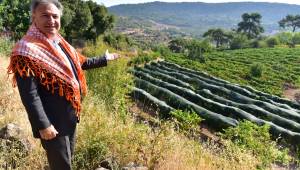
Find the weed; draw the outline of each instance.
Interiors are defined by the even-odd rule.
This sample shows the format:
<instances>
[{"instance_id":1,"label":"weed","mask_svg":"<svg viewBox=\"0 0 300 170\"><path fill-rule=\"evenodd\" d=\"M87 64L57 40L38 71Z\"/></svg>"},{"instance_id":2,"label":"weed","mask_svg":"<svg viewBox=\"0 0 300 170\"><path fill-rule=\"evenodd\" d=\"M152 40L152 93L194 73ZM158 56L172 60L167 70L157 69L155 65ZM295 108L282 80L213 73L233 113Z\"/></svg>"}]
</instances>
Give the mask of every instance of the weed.
<instances>
[{"instance_id":1,"label":"weed","mask_svg":"<svg viewBox=\"0 0 300 170\"><path fill-rule=\"evenodd\" d=\"M169 113L175 118L173 119L175 123L183 133L194 136L196 134L194 133L199 133L199 127L200 123L202 120L198 114L194 112L184 111L180 110L176 110Z\"/></svg>"},{"instance_id":2,"label":"weed","mask_svg":"<svg viewBox=\"0 0 300 170\"><path fill-rule=\"evenodd\" d=\"M272 141L269 131L270 127L267 125L259 126L255 124L248 121L245 121L240 123L237 127L232 127L225 130L224 134L220 135L225 139L229 139L233 142L231 147L237 147L242 149L251 151L256 157L260 159L262 163L257 168L264 168L268 167L273 163L280 163L286 165L292 160L288 154L288 149L279 150L275 141Z\"/></svg>"}]
</instances>

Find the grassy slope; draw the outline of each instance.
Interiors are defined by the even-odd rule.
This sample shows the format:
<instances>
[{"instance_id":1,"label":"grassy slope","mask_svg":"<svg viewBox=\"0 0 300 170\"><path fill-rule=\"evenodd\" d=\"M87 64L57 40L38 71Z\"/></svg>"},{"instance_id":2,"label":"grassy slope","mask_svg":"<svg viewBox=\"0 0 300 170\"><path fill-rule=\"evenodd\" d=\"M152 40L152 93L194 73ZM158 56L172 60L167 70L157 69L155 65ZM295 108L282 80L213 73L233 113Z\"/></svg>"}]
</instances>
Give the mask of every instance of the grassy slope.
<instances>
[{"instance_id":1,"label":"grassy slope","mask_svg":"<svg viewBox=\"0 0 300 170\"><path fill-rule=\"evenodd\" d=\"M167 57L167 60L175 62L186 67L207 72L213 75L229 81L233 83L236 83L244 85L249 85L259 90L276 95L281 96L283 91L283 83L290 83L300 88L300 69L299 65L300 61L300 49L298 48L293 49L285 48L267 48L265 49L252 49L234 50L230 50L222 52L215 52L205 55L206 59L206 63L203 64L195 61L189 60L184 57ZM254 77L249 78L249 72L251 65L256 63L262 64L264 68L263 71L262 77L258 78Z\"/></svg>"},{"instance_id":2,"label":"grassy slope","mask_svg":"<svg viewBox=\"0 0 300 170\"><path fill-rule=\"evenodd\" d=\"M152 128L146 124L142 123L137 123L133 115L127 109L132 103L126 95L132 80L130 75L126 73L128 58L123 59L110 63L108 67L88 72L88 81L90 92L84 101L84 107L80 124L78 126L78 142L76 148L74 163L74 169L94 169L102 158L111 157L121 165L125 165L129 162L136 162L147 166L154 169L255 169L260 162L253 155L246 151L236 147L220 148L216 145L211 143L203 143L201 144L194 140L188 138L179 132L174 130L174 123L168 122L159 122L160 128ZM0 108L5 108L5 114L0 116L0 123L1 127L8 122L14 122L19 124L24 128L29 139L37 146L34 151L26 159L17 159L22 169L41 169L45 164L43 157L43 153L38 141L32 139L30 132L30 127L18 96L17 90L12 90L12 87L7 82L5 70L8 63L7 57L1 56L0 59L1 68L0 77ZM100 54L107 48L105 45L98 44L85 50L86 55L93 55ZM11 155L7 151L6 157Z\"/></svg>"}]
</instances>

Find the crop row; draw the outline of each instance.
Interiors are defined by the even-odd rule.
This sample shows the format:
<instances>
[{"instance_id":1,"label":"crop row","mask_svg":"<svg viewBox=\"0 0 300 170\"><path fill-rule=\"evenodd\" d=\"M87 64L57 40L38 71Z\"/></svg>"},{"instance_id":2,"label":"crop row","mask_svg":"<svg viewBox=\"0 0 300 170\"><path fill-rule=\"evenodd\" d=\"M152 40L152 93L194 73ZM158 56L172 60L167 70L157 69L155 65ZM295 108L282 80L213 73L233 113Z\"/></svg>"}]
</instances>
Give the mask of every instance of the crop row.
<instances>
[{"instance_id":1,"label":"crop row","mask_svg":"<svg viewBox=\"0 0 300 170\"><path fill-rule=\"evenodd\" d=\"M136 67L132 71L135 76L135 87L133 90L133 97L146 103L151 104L157 108L162 115L168 116L170 111L176 109L187 110L191 110L200 115L211 128L220 129L238 125L240 120L248 120L260 125L267 124L269 125L272 133L276 135L281 135L289 139L300 139L300 106L298 103L259 91L247 86L241 86L212 76L204 72L191 70L169 62L162 61L157 63L153 62L142 67Z\"/></svg>"}]
</instances>

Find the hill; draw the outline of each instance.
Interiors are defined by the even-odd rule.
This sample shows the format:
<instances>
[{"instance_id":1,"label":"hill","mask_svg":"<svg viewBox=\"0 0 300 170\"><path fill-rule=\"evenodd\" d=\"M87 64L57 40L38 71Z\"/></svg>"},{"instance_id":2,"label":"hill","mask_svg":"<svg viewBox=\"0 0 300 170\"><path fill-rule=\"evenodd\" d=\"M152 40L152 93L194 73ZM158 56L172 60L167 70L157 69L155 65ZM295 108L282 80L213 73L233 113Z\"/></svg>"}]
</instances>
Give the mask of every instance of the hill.
<instances>
[{"instance_id":1,"label":"hill","mask_svg":"<svg viewBox=\"0 0 300 170\"><path fill-rule=\"evenodd\" d=\"M262 16L262 23L268 35L279 30L278 21L288 14L300 14L300 5L294 5L279 3L251 2L214 3L190 2L175 3L155 2L150 3L134 4L119 5L108 8L110 12L118 16L123 16L118 19L117 28L125 30L128 26L137 21L140 22L146 22L149 23L138 28L149 28L152 22L153 23L162 25L164 29L171 29L172 31L177 30L177 32L183 32L198 36L210 28L217 27L228 29L235 28L237 24L241 21L241 14L246 13L259 12ZM125 17L127 21L124 20ZM123 23L126 22L127 25Z\"/></svg>"}]
</instances>

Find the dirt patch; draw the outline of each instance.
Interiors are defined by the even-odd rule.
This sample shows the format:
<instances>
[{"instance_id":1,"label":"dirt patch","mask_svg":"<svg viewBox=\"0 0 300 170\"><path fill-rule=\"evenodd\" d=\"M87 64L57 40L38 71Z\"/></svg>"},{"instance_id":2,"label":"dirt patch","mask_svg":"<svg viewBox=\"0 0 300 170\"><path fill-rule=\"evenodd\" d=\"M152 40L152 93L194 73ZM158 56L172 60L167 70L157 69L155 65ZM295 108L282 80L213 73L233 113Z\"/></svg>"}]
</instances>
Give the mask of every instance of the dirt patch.
<instances>
[{"instance_id":1,"label":"dirt patch","mask_svg":"<svg viewBox=\"0 0 300 170\"><path fill-rule=\"evenodd\" d=\"M300 103L300 89L293 85L288 83L284 83L283 88L284 90L283 95L284 97L296 102Z\"/></svg>"}]
</instances>

